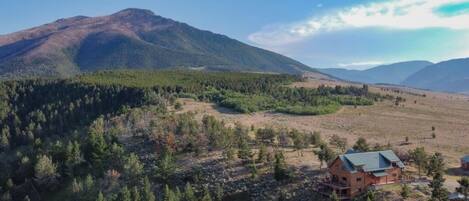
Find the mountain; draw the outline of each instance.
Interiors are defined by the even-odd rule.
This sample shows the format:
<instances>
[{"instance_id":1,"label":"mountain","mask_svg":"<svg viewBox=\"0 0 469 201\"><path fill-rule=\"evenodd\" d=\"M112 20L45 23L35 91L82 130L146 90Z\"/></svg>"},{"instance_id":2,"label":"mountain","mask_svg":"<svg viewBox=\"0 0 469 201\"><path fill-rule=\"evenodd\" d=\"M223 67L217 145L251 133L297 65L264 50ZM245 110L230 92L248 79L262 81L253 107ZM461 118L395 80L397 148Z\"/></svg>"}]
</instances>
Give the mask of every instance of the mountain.
<instances>
[{"instance_id":1,"label":"mountain","mask_svg":"<svg viewBox=\"0 0 469 201\"><path fill-rule=\"evenodd\" d=\"M307 71L314 71L306 65L279 54L244 44L226 36L198 29L182 23L156 15L149 10L135 9L126 9L108 16L92 17L77 16L65 19L61 19L51 23L14 33L0 36L0 77L49 76L59 76L64 77L85 71L93 71L105 69L137 68L154 69L181 67L202 68L210 70L273 72L295 74Z\"/></svg>"},{"instance_id":2,"label":"mountain","mask_svg":"<svg viewBox=\"0 0 469 201\"><path fill-rule=\"evenodd\" d=\"M429 66L419 71L408 78L402 83L405 85L420 88L441 91L453 92L468 93L469 91L469 58L465 58L461 59L455 59L442 62Z\"/></svg>"},{"instance_id":3,"label":"mountain","mask_svg":"<svg viewBox=\"0 0 469 201\"><path fill-rule=\"evenodd\" d=\"M408 61L406 62L401 62L387 65L383 65L375 67L370 69L364 70L349 70L336 68L322 69L317 69L323 73L328 74L341 79L359 82L368 83L378 83L399 84L411 75L428 66L433 63L426 61Z\"/></svg>"}]
</instances>

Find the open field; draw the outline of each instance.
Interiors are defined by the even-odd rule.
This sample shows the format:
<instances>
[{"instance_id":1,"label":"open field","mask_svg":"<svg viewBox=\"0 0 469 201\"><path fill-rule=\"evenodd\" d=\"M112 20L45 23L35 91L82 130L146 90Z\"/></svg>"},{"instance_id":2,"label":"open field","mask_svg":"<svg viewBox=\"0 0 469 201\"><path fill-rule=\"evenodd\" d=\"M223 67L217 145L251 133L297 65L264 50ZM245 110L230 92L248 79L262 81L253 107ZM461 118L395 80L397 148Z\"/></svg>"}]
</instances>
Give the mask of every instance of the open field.
<instances>
[{"instance_id":1,"label":"open field","mask_svg":"<svg viewBox=\"0 0 469 201\"><path fill-rule=\"evenodd\" d=\"M262 127L269 126L294 128L306 131L320 131L324 138L336 134L347 138L350 146L359 137L364 137L372 144L379 143L384 145L389 143L398 149L407 150L421 145L429 152L442 152L446 157L449 168L456 168L459 164L459 158L465 154L469 154L469 97L463 95L432 92L420 90L399 88L394 86L371 86L370 91L406 98L406 102L401 102L397 107L393 101L379 102L372 106L364 106L355 108L351 106L345 106L338 112L334 114L315 116L300 116L267 112L258 112L250 114L239 114L225 108L220 108L213 104L199 102L189 99L182 99L184 106L181 112L196 111L200 118L205 114L210 114L222 119L229 123L239 122L247 126ZM343 82L319 80L310 80L306 82L295 83L291 86L298 87L316 87L323 83L330 86L339 85L350 85ZM448 181L448 187L452 188L459 177L449 176ZM410 145L400 145L404 142L405 137L409 137ZM435 127L436 139L432 139L432 126ZM302 158L303 163L308 158ZM316 160L314 156L310 160Z\"/></svg>"}]
</instances>

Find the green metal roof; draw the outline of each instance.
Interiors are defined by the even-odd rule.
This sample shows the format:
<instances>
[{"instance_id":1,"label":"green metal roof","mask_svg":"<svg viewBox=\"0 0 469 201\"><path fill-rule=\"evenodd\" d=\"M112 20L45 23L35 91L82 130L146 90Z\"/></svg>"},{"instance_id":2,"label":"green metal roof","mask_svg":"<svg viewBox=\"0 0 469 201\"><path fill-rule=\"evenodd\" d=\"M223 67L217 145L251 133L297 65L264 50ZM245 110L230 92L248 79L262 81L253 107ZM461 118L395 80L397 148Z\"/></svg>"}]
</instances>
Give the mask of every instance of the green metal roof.
<instances>
[{"instance_id":1,"label":"green metal roof","mask_svg":"<svg viewBox=\"0 0 469 201\"><path fill-rule=\"evenodd\" d=\"M385 172L387 171L378 171L371 173L376 177L381 177L389 175Z\"/></svg>"},{"instance_id":2,"label":"green metal roof","mask_svg":"<svg viewBox=\"0 0 469 201\"><path fill-rule=\"evenodd\" d=\"M404 165L399 158L395 155L393 151L388 150L386 151L367 152L355 153L349 152L348 154L344 154L339 156L339 157L343 162L344 169L352 173L356 172L360 169L366 172L374 172L393 168L393 162L400 168L404 168Z\"/></svg>"}]
</instances>

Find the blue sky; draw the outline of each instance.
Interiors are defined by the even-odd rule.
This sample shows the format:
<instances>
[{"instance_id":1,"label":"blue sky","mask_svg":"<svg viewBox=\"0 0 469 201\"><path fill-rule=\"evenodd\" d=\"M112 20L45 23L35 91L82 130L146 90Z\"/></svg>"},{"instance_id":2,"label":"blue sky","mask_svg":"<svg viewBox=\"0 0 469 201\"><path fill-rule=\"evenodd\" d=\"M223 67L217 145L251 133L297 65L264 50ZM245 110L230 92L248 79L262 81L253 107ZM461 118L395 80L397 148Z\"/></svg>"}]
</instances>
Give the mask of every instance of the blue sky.
<instances>
[{"instance_id":1,"label":"blue sky","mask_svg":"<svg viewBox=\"0 0 469 201\"><path fill-rule=\"evenodd\" d=\"M198 28L209 30L226 35L247 43L284 54L300 61L312 67L337 67L353 69L363 69L382 64L408 60L429 60L434 62L461 57L469 57L469 0L313 0L145 0L84 0L76 1L50 0L1 0L0 5L0 34L5 34L53 21L57 19L79 15L94 16L106 15L128 7L149 9L159 15L187 23Z\"/></svg>"}]
</instances>

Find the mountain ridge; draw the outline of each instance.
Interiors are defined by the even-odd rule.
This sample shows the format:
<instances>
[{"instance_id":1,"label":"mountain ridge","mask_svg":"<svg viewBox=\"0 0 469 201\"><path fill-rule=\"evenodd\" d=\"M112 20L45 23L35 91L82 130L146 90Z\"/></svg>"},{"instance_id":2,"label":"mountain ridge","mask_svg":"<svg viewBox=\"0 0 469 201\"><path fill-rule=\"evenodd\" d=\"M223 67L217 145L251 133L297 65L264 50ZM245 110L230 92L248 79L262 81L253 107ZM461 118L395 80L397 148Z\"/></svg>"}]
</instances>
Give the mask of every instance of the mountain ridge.
<instances>
[{"instance_id":1,"label":"mountain ridge","mask_svg":"<svg viewBox=\"0 0 469 201\"><path fill-rule=\"evenodd\" d=\"M460 58L458 59L453 59L437 63L429 66L417 72L405 80L403 84L408 86L425 89L439 91L462 93L469 93L469 58Z\"/></svg>"},{"instance_id":2,"label":"mountain ridge","mask_svg":"<svg viewBox=\"0 0 469 201\"><path fill-rule=\"evenodd\" d=\"M427 61L421 60L415 60L411 61L400 62L384 65L377 66L369 69L363 70L350 70L338 68L318 69L320 72L328 74L341 79L353 81L357 82L370 83L378 83L399 84L403 81L409 76L427 66L433 64Z\"/></svg>"},{"instance_id":3,"label":"mountain ridge","mask_svg":"<svg viewBox=\"0 0 469 201\"><path fill-rule=\"evenodd\" d=\"M299 62L279 54L245 44L221 34L195 28L190 25L156 15L149 10L129 8L110 15L94 17L80 16L60 19L50 23L13 33L0 36L0 77L33 76L52 76L65 77L77 74L83 71L92 71L106 69L120 69L124 68L137 69L158 69L180 67L200 67L210 70L241 71L269 72L295 74L315 70Z\"/></svg>"}]
</instances>

